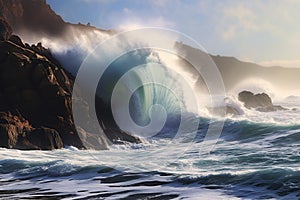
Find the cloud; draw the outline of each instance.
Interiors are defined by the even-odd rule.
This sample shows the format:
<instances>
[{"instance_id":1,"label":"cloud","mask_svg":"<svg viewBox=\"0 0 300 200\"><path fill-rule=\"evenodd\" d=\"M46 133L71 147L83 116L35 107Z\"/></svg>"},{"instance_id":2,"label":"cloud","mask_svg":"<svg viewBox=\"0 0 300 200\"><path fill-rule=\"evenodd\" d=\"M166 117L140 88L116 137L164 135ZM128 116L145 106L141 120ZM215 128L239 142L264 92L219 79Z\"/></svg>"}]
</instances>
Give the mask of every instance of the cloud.
<instances>
[{"instance_id":1,"label":"cloud","mask_svg":"<svg viewBox=\"0 0 300 200\"><path fill-rule=\"evenodd\" d=\"M262 1L258 0L248 1L237 1L226 0L222 1L208 1L205 5L206 12L202 12L207 23L202 25L206 27L211 25L213 30L205 29L210 32L210 37L207 37L206 48L212 53L233 56L241 58L246 56L251 60L259 63L263 61L268 61L269 66L271 60L297 60L300 56L300 24L299 20L300 16L300 1L282 1L278 0L270 1ZM292 61L291 63L284 62L275 62L282 65L291 66L296 63Z\"/></svg>"},{"instance_id":2,"label":"cloud","mask_svg":"<svg viewBox=\"0 0 300 200\"><path fill-rule=\"evenodd\" d=\"M169 28L174 27L174 23L167 20L162 17L161 17L150 19L146 21L136 17L131 17L133 18L128 18L121 23L120 24L118 27L118 29L127 31L128 30L133 30L138 28L149 27L154 27Z\"/></svg>"},{"instance_id":3,"label":"cloud","mask_svg":"<svg viewBox=\"0 0 300 200\"><path fill-rule=\"evenodd\" d=\"M229 40L235 37L236 35L236 26L230 25L232 26L230 26L225 30L222 32L221 33L222 38L225 40Z\"/></svg>"},{"instance_id":4,"label":"cloud","mask_svg":"<svg viewBox=\"0 0 300 200\"><path fill-rule=\"evenodd\" d=\"M272 60L268 61L263 61L259 63L261 65L270 67L273 66L278 66L292 68L300 68L300 60Z\"/></svg>"},{"instance_id":5,"label":"cloud","mask_svg":"<svg viewBox=\"0 0 300 200\"><path fill-rule=\"evenodd\" d=\"M98 20L87 20L97 27L109 29L130 30L142 27L161 27L175 29L190 36L206 48L210 53L240 57L246 57L254 61L259 62L267 60L286 60L291 59L295 60L300 57L300 11L300 1L294 0L289 0L283 1L277 0L271 1L253 0L249 1L215 0L208 1L198 0L192 0L188 1L180 0L147 0L143 1L135 0L112 1L106 0L80 0L80 2L86 1L90 3L89 7L89 12L82 13L78 12L75 17L81 16L84 20L88 15L92 19ZM62 9L61 13L65 13L65 9Z\"/></svg>"},{"instance_id":6,"label":"cloud","mask_svg":"<svg viewBox=\"0 0 300 200\"><path fill-rule=\"evenodd\" d=\"M168 2L168 0L152 0L152 2L156 5L160 7L164 7Z\"/></svg>"},{"instance_id":7,"label":"cloud","mask_svg":"<svg viewBox=\"0 0 300 200\"><path fill-rule=\"evenodd\" d=\"M258 21L257 23L258 17L252 9L241 3L230 4L222 3L218 3L216 11L216 17L212 19L214 19L216 24L216 29L217 33L221 38L222 40L226 41L234 39L237 35L238 32L239 36L242 33L246 31L256 31L260 30L260 29Z\"/></svg>"},{"instance_id":8,"label":"cloud","mask_svg":"<svg viewBox=\"0 0 300 200\"><path fill-rule=\"evenodd\" d=\"M129 15L133 12L131 10L127 8L123 8L123 12L125 15Z\"/></svg>"},{"instance_id":9,"label":"cloud","mask_svg":"<svg viewBox=\"0 0 300 200\"><path fill-rule=\"evenodd\" d=\"M231 21L235 21L236 25L246 29L258 30L257 21L257 17L252 10L243 5L233 5L235 6L228 7L224 9L224 18L228 18L227 20Z\"/></svg>"}]
</instances>

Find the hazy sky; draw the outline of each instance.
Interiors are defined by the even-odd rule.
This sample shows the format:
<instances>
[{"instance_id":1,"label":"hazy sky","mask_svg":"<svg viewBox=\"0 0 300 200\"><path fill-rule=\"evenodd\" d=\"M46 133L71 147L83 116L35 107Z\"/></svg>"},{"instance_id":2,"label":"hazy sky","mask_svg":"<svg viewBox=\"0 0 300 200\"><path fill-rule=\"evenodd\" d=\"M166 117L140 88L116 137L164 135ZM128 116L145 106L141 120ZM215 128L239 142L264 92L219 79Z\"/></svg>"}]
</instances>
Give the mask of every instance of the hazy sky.
<instances>
[{"instance_id":1,"label":"hazy sky","mask_svg":"<svg viewBox=\"0 0 300 200\"><path fill-rule=\"evenodd\" d=\"M59 0L47 0L47 3L66 21L74 23L80 22L85 23L89 22L96 27L107 29L126 29L147 26L164 27L174 29L190 36L196 40L210 53L230 56L234 56L246 61L252 61L258 63L300 67L300 1L294 0L270 0L258 1L252 0L250 1L234 0L169 0L67 0L63 1Z\"/></svg>"}]
</instances>

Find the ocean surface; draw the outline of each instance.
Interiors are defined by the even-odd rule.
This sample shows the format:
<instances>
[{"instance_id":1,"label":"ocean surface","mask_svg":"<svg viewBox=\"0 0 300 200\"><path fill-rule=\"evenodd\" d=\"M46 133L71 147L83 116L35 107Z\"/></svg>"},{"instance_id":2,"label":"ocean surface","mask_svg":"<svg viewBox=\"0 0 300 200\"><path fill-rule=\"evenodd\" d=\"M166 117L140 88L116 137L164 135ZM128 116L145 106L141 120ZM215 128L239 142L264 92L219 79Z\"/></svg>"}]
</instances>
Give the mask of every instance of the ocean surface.
<instances>
[{"instance_id":1,"label":"ocean surface","mask_svg":"<svg viewBox=\"0 0 300 200\"><path fill-rule=\"evenodd\" d=\"M188 149L180 143L166 138L154 138L138 145L125 145L113 146L108 150L101 151L87 150L79 150L73 147L51 151L25 151L0 148L0 199L38 199L42 198L65 199L288 199L300 199L300 97L291 97L276 103L291 109L291 110L266 113L260 113L256 111L246 111L241 117L228 117L218 142L209 154L201 154L201 143L205 129L205 124L210 121L203 119L194 142L190 144ZM165 151L158 151L161 147Z\"/></svg>"}]
</instances>

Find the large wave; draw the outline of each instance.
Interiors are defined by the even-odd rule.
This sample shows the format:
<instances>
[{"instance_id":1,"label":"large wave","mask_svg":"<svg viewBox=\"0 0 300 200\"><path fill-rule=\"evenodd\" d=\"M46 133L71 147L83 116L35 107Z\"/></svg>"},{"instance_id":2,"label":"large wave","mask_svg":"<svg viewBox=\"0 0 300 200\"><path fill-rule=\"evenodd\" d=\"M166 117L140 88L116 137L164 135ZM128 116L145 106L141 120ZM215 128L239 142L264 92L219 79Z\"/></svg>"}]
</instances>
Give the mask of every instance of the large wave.
<instances>
[{"instance_id":1,"label":"large wave","mask_svg":"<svg viewBox=\"0 0 300 200\"><path fill-rule=\"evenodd\" d=\"M115 110L115 117L118 117L118 114L124 107L129 106L130 115L134 122L139 126L147 126L151 121L151 112L155 113L156 121L161 122L154 125L161 128L156 129L157 133L171 129L175 134L177 129L178 130L182 115L187 116L192 113L197 114L197 105L190 105L187 98L188 96L184 90L184 86L187 86L186 79L182 79L180 75L175 72L176 66L168 66L164 64L158 53L151 50L141 50L129 53L119 58L112 63L104 73L101 79L100 79L97 91L99 96L109 103L113 97L113 91L119 100L111 102L114 110ZM128 127L125 119L122 127L122 116L118 119L121 124L122 128L134 134L135 130L131 130L130 123ZM129 102L129 105L125 105L126 103L122 94L130 93L131 95ZM118 87L118 91L113 90ZM136 91L131 91L133 87ZM158 105L161 107L152 107ZM194 83L190 82L191 86Z\"/></svg>"},{"instance_id":2,"label":"large wave","mask_svg":"<svg viewBox=\"0 0 300 200\"><path fill-rule=\"evenodd\" d=\"M119 79L127 72L131 71L131 75L130 80L118 84L124 85L123 90L129 90L128 84L139 85L160 79L163 83L164 87L157 84L147 84L132 92L132 96L129 103L130 116L137 125L144 126L150 123L149 111L153 105L160 104L165 109L161 112L161 116L167 115L168 116L161 130L169 130L173 127L175 131L182 116L180 113L189 118L191 113L201 116L208 117L213 117L206 108L211 106L211 97L205 82L201 76L195 75L195 69L187 62L183 59L175 55L165 52L151 49L137 51L121 56L113 62L105 72L98 84L97 95L109 104L111 100L113 88L117 84ZM272 73L267 72L274 69L262 68L258 66L252 67L250 72L241 80L235 76L236 73L241 74L246 66L240 66L241 70L237 68L238 62L229 58L217 57L212 58L216 61L226 84L231 86L227 88L227 99L220 97L220 102L223 101L239 110L242 115L231 119L236 120L248 120L254 122L276 123L283 124L287 123L290 124L299 122L299 117L294 108L298 106L286 105L290 110L273 113L260 113L256 111L246 109L236 98L238 93L244 90L249 90L253 92L266 92L276 101L283 105L287 104L283 97L299 94L293 89L288 90L288 85L280 87L269 80ZM64 40L57 38L33 38L27 37L27 40L32 42L41 40L45 45L49 47L54 54L65 67L75 75L81 64L88 54L92 52L97 45L111 36L109 33L95 30L82 32L80 29L71 28L67 31L68 39ZM192 89L194 94L197 98L197 105L191 104L182 85L184 81ZM179 45L178 51L185 51L186 54L192 54L199 50L191 49L181 43L178 43L173 46ZM152 68L153 63L157 63L163 66L160 70ZM234 64L234 71L230 68L226 71L227 64L231 62ZM171 73L181 75L178 79L168 77ZM125 127L126 131L132 132L129 127ZM254 76L260 73L261 69L263 73L259 76ZM281 69L276 68L276 73ZM289 69L283 69L284 73ZM231 80L230 85L227 80ZM171 87L173 91L167 89ZM267 75L264 79L263 74ZM224 60L224 66L221 65ZM141 67L136 67L140 65L144 65ZM174 95L175 90L176 98Z\"/></svg>"}]
</instances>

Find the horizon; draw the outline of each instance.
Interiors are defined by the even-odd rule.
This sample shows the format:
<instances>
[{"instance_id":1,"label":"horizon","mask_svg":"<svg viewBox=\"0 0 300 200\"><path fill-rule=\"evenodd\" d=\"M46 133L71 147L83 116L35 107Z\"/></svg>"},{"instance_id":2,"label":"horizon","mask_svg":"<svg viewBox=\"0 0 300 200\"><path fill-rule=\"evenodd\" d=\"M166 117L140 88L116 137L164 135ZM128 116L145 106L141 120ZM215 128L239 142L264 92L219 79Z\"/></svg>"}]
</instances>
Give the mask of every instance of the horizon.
<instances>
[{"instance_id":1,"label":"horizon","mask_svg":"<svg viewBox=\"0 0 300 200\"><path fill-rule=\"evenodd\" d=\"M246 1L198 1L196 0L187 2L181 1L158 0L152 1L110 1L80 0L69 1L47 0L52 9L66 21L76 24L79 23L85 24L89 23L97 28L119 30L131 30L142 27L157 27L173 29L188 35L194 39L204 47L210 54L215 55L234 57L246 62L253 62L266 67L277 66L296 68L300 68L300 41L298 37L300 34L300 29L296 25L300 16L299 10L300 6L300 2L292 1L251 1L251 3Z\"/></svg>"}]
</instances>

